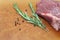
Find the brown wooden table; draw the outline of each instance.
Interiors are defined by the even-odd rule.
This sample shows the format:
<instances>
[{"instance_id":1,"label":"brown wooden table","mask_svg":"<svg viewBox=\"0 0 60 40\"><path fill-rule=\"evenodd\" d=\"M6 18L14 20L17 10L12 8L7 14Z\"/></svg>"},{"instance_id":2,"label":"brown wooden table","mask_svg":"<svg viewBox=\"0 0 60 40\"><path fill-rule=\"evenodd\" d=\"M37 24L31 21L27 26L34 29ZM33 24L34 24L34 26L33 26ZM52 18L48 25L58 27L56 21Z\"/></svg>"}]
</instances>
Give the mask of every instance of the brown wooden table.
<instances>
[{"instance_id":1,"label":"brown wooden table","mask_svg":"<svg viewBox=\"0 0 60 40\"><path fill-rule=\"evenodd\" d=\"M29 16L31 16L31 11L28 5L29 2L32 2L34 8L36 11L36 3L40 1L38 0L0 0L0 40L60 40L60 31L58 32L53 29L48 23L47 21L43 20L44 24L46 25L49 30L49 32L46 32L37 26L35 28L34 25L26 22L26 20L25 20L17 13L13 7L13 4L16 3L17 3L19 8L24 12L26 9L27 11ZM17 22L17 19L19 24L16 25L15 22Z\"/></svg>"}]
</instances>

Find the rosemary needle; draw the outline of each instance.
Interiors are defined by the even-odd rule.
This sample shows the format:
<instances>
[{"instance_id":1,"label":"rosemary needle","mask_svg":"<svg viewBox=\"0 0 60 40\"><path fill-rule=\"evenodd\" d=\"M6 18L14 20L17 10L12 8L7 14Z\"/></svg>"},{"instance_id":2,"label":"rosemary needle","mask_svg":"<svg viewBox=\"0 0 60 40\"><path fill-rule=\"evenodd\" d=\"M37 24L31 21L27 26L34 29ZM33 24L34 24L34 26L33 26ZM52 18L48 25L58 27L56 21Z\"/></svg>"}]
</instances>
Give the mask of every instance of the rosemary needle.
<instances>
[{"instance_id":1,"label":"rosemary needle","mask_svg":"<svg viewBox=\"0 0 60 40\"><path fill-rule=\"evenodd\" d=\"M36 14L34 9L31 2L30 4L29 2L29 6L32 12L33 17L32 18L28 16L26 12L22 12L18 7L17 4L14 4L14 9L26 20L28 21L26 22L29 22L37 26L38 26L44 30L47 31L46 26L43 24L41 18L40 20L37 14Z\"/></svg>"}]
</instances>

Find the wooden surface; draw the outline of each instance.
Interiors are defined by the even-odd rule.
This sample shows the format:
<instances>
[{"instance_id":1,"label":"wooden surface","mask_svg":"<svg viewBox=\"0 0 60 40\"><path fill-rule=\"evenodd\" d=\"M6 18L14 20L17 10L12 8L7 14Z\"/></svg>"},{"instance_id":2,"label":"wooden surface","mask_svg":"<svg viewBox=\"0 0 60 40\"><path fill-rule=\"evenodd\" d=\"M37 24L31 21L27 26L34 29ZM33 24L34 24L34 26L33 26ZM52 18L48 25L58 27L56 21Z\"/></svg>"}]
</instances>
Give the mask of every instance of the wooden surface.
<instances>
[{"instance_id":1,"label":"wooden surface","mask_svg":"<svg viewBox=\"0 0 60 40\"><path fill-rule=\"evenodd\" d=\"M23 11L25 11L27 8L28 15L31 16L31 11L28 5L29 2L32 2L34 8L36 11L36 3L40 0L0 0L0 40L60 40L60 31L58 32L53 29L48 23L49 22L47 22L43 20L44 24L46 25L49 30L49 32L46 32L40 28L36 26L35 28L34 25L26 22L27 21L23 19L13 8L13 4L16 3L17 3L19 8ZM19 21L17 21L21 24L19 26L19 24L15 26L15 20L16 22L18 17L19 19ZM24 22L23 23L23 21L24 21Z\"/></svg>"}]
</instances>

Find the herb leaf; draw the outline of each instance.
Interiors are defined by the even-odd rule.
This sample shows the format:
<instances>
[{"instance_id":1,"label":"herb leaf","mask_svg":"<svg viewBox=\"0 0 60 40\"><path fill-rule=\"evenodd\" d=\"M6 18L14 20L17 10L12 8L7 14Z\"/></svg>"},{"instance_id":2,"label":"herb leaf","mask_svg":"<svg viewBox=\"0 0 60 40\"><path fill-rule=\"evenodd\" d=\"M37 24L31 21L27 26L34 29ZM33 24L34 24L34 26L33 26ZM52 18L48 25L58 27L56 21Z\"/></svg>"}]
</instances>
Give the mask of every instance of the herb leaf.
<instances>
[{"instance_id":1,"label":"herb leaf","mask_svg":"<svg viewBox=\"0 0 60 40\"><path fill-rule=\"evenodd\" d=\"M33 8L31 3L29 3L29 6L32 12L33 18L32 18L27 15L28 14L23 12L18 8L17 4L14 4L14 8L23 18L27 20L27 22L29 22L40 27L41 28L46 31L46 28L44 24L43 25L41 18L40 20L37 14L36 14L34 9Z\"/></svg>"},{"instance_id":2,"label":"herb leaf","mask_svg":"<svg viewBox=\"0 0 60 40\"><path fill-rule=\"evenodd\" d=\"M32 5L32 3L29 4L29 5L31 9L32 13L35 18L35 19L38 23L38 24L41 28L43 28L41 27L46 28L42 22L41 18L40 20L39 18L37 14L36 14L34 9ZM42 25L39 25L40 24Z\"/></svg>"}]
</instances>

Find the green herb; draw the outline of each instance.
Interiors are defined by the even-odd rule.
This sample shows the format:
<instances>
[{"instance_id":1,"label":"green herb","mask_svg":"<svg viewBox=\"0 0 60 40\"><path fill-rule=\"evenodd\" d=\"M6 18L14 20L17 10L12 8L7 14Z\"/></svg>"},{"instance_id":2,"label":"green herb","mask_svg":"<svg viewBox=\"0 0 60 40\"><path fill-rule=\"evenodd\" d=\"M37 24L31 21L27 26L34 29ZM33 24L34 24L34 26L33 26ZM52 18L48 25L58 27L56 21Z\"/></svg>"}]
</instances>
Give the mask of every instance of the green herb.
<instances>
[{"instance_id":1,"label":"green herb","mask_svg":"<svg viewBox=\"0 0 60 40\"><path fill-rule=\"evenodd\" d=\"M45 25L43 24L41 18L40 20L37 14L36 14L34 9L33 8L31 3L29 3L29 6L32 12L33 18L29 17L26 12L22 12L18 7L17 4L14 4L14 9L26 20L28 21L26 22L29 22L35 25L36 25L46 31L47 31Z\"/></svg>"}]
</instances>

